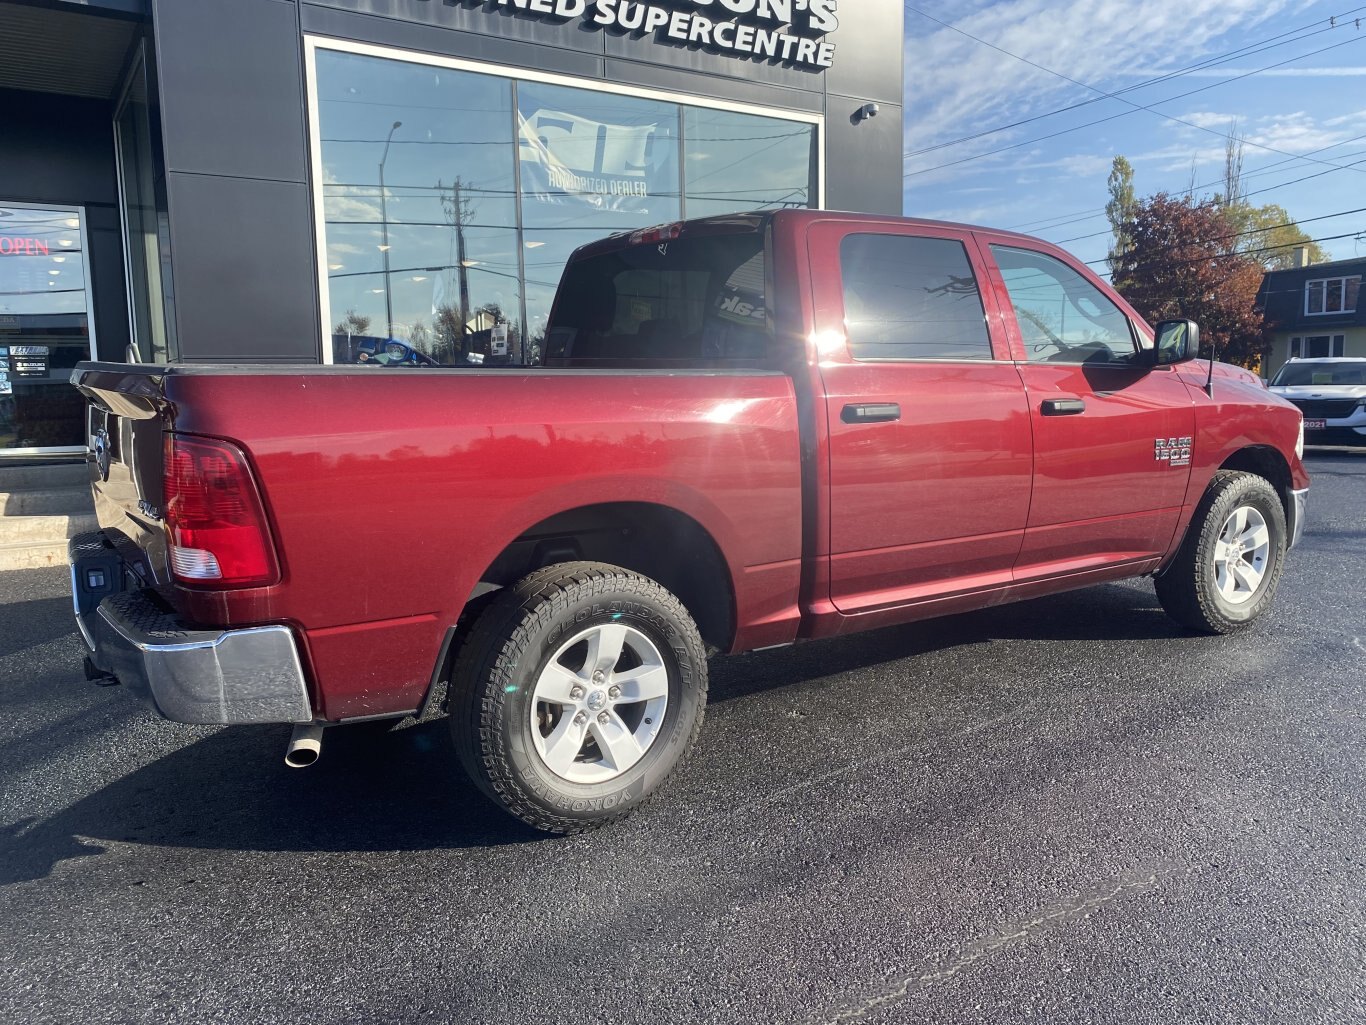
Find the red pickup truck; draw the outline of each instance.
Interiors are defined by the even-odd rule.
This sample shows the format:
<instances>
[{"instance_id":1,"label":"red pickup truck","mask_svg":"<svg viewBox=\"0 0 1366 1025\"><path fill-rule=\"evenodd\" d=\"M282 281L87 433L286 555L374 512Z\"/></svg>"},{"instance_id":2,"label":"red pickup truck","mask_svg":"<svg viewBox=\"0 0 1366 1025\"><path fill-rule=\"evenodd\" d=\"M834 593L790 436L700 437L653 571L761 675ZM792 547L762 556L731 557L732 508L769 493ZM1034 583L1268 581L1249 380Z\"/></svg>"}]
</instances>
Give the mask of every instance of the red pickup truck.
<instances>
[{"instance_id":1,"label":"red pickup truck","mask_svg":"<svg viewBox=\"0 0 1366 1025\"><path fill-rule=\"evenodd\" d=\"M1238 368L1194 362L1199 329L1184 320L1149 328L1119 296L1065 252L1031 237L951 224L809 210L695 220L614 237L579 249L564 272L538 366L494 369L81 364L71 378L91 402L91 469L101 530L71 542L74 599L93 674L114 674L172 720L199 723L296 723L286 760L303 765L316 757L324 725L448 712L462 765L495 802L539 829L572 833L631 811L675 769L701 729L709 655L771 647L989 606L1125 577L1153 576L1162 607L1189 629L1224 633L1248 625L1267 607L1305 516L1301 414Z\"/></svg>"}]
</instances>

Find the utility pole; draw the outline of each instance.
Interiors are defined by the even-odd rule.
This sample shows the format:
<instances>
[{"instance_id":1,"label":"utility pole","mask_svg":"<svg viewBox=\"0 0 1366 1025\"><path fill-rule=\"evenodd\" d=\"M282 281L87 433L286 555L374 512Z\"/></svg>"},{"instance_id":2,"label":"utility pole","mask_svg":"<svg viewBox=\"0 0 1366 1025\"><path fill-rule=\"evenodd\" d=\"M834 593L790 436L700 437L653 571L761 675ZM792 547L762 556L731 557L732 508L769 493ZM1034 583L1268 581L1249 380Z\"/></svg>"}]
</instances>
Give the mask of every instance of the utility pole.
<instances>
[{"instance_id":1,"label":"utility pole","mask_svg":"<svg viewBox=\"0 0 1366 1025\"><path fill-rule=\"evenodd\" d=\"M461 313L461 346L463 352L469 329L468 324L470 315L469 300L468 272L465 239L463 228L464 215L462 193L462 179L457 177L453 184L454 218L457 241L457 253L459 298Z\"/></svg>"},{"instance_id":2,"label":"utility pole","mask_svg":"<svg viewBox=\"0 0 1366 1025\"><path fill-rule=\"evenodd\" d=\"M388 225L387 212L387 195L384 179L384 171L390 144L395 131L402 126L402 121L394 121L385 142L383 153L378 166L381 204L382 243L380 247L383 260L384 290L387 329L386 338L393 338L392 296L391 291Z\"/></svg>"}]
</instances>

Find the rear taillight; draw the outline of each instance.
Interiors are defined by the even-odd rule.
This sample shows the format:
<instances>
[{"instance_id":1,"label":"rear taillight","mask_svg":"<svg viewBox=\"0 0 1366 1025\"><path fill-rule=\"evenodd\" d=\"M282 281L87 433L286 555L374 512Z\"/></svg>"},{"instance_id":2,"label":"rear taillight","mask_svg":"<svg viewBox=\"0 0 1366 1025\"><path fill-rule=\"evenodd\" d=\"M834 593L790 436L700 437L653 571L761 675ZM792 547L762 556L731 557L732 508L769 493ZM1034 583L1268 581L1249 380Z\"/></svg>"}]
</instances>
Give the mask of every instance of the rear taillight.
<instances>
[{"instance_id":1,"label":"rear taillight","mask_svg":"<svg viewBox=\"0 0 1366 1025\"><path fill-rule=\"evenodd\" d=\"M279 580L279 570L261 499L243 451L229 442L167 433L164 454L165 520L168 532L171 569L176 581L189 586L244 587L268 585Z\"/></svg>"}]
</instances>

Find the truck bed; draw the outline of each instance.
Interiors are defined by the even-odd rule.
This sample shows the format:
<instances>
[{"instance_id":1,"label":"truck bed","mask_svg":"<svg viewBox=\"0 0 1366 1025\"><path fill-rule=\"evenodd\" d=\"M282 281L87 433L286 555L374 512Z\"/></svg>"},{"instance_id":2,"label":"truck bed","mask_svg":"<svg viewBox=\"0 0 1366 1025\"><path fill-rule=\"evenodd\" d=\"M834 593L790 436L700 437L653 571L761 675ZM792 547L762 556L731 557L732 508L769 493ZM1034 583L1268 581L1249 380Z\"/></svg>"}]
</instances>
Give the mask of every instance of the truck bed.
<instances>
[{"instance_id":1,"label":"truck bed","mask_svg":"<svg viewBox=\"0 0 1366 1025\"><path fill-rule=\"evenodd\" d=\"M766 371L388 370L352 367L136 366L82 363L72 379L94 402L96 426L112 440L108 480L92 462L100 525L140 550L142 568L168 603L193 626L215 628L286 623L300 638L306 676L328 680L325 692L313 695L321 718L337 721L418 708L431 683L446 634L511 545L551 544L568 511L630 505L676 510L717 541L717 553L687 551L693 536L680 521L679 574L690 560L724 557L734 589L724 647L745 648L791 640L797 628L801 546L801 486L796 405L790 378ZM160 531L161 435L168 430L249 443L249 452L282 563L278 585L234 591L197 590L170 583ZM668 548L667 536L641 542Z\"/></svg>"}]
</instances>

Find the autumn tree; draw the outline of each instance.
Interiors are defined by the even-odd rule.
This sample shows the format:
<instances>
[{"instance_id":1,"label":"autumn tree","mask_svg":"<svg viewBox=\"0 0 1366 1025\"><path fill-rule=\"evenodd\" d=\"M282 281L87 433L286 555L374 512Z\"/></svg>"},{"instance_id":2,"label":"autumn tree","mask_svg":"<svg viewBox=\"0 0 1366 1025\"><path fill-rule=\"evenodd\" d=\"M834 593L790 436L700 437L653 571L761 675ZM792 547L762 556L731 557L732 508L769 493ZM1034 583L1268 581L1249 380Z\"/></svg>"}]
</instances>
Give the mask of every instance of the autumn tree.
<instances>
[{"instance_id":1,"label":"autumn tree","mask_svg":"<svg viewBox=\"0 0 1366 1025\"><path fill-rule=\"evenodd\" d=\"M1257 259L1237 251L1228 241L1237 233L1222 205L1212 200L1198 201L1189 195L1180 199L1161 193L1136 203L1127 226L1131 247L1115 260L1114 280L1121 294L1152 324L1165 319L1192 319L1201 326L1201 355L1215 351L1221 359L1255 368L1261 357L1264 336L1262 314L1254 307L1264 268Z\"/></svg>"}]
</instances>

